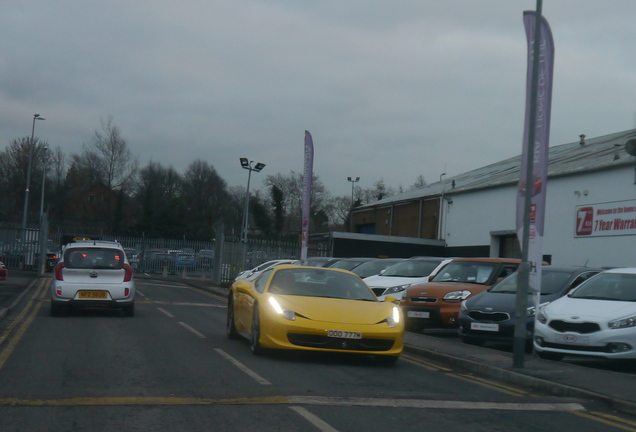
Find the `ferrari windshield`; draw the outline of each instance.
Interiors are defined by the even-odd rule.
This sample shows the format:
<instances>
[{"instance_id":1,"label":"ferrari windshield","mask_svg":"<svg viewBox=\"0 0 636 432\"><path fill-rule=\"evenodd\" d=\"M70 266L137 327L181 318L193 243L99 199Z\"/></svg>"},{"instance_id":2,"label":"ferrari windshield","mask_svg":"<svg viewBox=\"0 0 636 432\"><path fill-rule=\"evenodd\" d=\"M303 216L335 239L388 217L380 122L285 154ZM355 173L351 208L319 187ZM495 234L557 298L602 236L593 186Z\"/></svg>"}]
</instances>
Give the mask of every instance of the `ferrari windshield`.
<instances>
[{"instance_id":1,"label":"ferrari windshield","mask_svg":"<svg viewBox=\"0 0 636 432\"><path fill-rule=\"evenodd\" d=\"M367 285L357 276L334 270L307 267L288 269L280 269L274 272L267 292L274 294L302 296L336 298L356 300L379 301Z\"/></svg>"}]
</instances>

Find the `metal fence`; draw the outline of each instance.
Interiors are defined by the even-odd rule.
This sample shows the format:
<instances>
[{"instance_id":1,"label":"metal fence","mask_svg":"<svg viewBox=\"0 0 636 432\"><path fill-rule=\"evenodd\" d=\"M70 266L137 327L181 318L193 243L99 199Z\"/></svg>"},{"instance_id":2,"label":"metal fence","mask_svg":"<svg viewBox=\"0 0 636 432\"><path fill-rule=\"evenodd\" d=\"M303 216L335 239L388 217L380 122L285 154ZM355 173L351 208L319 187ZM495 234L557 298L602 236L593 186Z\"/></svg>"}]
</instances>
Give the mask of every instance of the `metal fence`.
<instances>
[{"instance_id":1,"label":"metal fence","mask_svg":"<svg viewBox=\"0 0 636 432\"><path fill-rule=\"evenodd\" d=\"M224 237L215 240L203 241L198 240L111 236L99 233L73 233L51 232L44 238L40 238L41 229L29 228L23 232L19 227L0 226L0 260L10 269L22 269L40 271L39 250L45 250L49 259L45 269L51 271L63 244L71 239L83 238L97 240L118 241L126 250L129 260L137 272L181 274L185 277L211 278L214 283L225 284L231 283L239 272L252 268L266 261L276 259L300 259L300 245L294 242L280 242L257 239L249 239L246 245L239 237L231 238Z\"/></svg>"}]
</instances>

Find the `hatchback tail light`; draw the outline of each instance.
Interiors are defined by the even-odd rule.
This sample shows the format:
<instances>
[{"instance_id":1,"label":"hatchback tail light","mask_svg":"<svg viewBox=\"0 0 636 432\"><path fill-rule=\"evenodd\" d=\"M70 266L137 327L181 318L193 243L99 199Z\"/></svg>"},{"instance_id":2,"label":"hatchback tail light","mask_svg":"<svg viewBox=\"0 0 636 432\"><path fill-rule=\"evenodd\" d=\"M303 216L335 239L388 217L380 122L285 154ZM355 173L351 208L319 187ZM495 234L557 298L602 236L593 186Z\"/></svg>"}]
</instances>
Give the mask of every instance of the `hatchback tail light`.
<instances>
[{"instance_id":1,"label":"hatchback tail light","mask_svg":"<svg viewBox=\"0 0 636 432\"><path fill-rule=\"evenodd\" d=\"M65 280L63 278L62 270L65 266L66 265L62 262L60 262L54 267L54 271L55 279L61 281Z\"/></svg>"},{"instance_id":2,"label":"hatchback tail light","mask_svg":"<svg viewBox=\"0 0 636 432\"><path fill-rule=\"evenodd\" d=\"M133 273L134 271L132 267L128 264L124 264L123 267L125 271L124 282L127 282L132 280Z\"/></svg>"}]
</instances>

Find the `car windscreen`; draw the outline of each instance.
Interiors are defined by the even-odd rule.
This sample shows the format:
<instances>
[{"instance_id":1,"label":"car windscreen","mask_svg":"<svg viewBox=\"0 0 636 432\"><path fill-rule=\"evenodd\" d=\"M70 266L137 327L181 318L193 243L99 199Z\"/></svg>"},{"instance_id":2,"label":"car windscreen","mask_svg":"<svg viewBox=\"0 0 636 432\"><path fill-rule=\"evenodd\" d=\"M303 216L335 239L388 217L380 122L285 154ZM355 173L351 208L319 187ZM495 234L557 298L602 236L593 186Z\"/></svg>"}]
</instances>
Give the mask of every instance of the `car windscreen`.
<instances>
[{"instance_id":1,"label":"car windscreen","mask_svg":"<svg viewBox=\"0 0 636 432\"><path fill-rule=\"evenodd\" d=\"M111 248L73 248L65 252L64 259L64 264L66 268L77 269L122 269L124 264L124 251Z\"/></svg>"},{"instance_id":2,"label":"car windscreen","mask_svg":"<svg viewBox=\"0 0 636 432\"><path fill-rule=\"evenodd\" d=\"M337 271L326 270L318 268L305 267L301 269L282 269L275 272L272 277L268 292L274 294L301 296L335 298L355 300L378 301L377 298L366 284L357 276Z\"/></svg>"},{"instance_id":3,"label":"car windscreen","mask_svg":"<svg viewBox=\"0 0 636 432\"><path fill-rule=\"evenodd\" d=\"M383 270L393 265L400 261L387 260L381 259L370 261L363 263L351 270L354 273L363 278L379 274Z\"/></svg>"},{"instance_id":4,"label":"car windscreen","mask_svg":"<svg viewBox=\"0 0 636 432\"><path fill-rule=\"evenodd\" d=\"M358 266L361 262L362 261L348 260L342 260L336 262L332 265L329 267L333 268L337 268L346 270L350 270Z\"/></svg>"},{"instance_id":5,"label":"car windscreen","mask_svg":"<svg viewBox=\"0 0 636 432\"><path fill-rule=\"evenodd\" d=\"M636 274L614 273L607 272L601 273L591 278L582 284L572 292L569 296L573 298L618 301L623 301L636 302Z\"/></svg>"},{"instance_id":6,"label":"car windscreen","mask_svg":"<svg viewBox=\"0 0 636 432\"><path fill-rule=\"evenodd\" d=\"M541 275L541 295L548 295L558 293L569 279L572 273L573 272L561 271L547 271L544 269ZM488 290L491 292L496 293L516 293L518 285L518 272L516 272L505 278Z\"/></svg>"},{"instance_id":7,"label":"car windscreen","mask_svg":"<svg viewBox=\"0 0 636 432\"><path fill-rule=\"evenodd\" d=\"M388 268L383 274L383 276L404 277L428 277L433 271L439 265L441 261L430 261L410 260L406 260Z\"/></svg>"},{"instance_id":8,"label":"car windscreen","mask_svg":"<svg viewBox=\"0 0 636 432\"><path fill-rule=\"evenodd\" d=\"M484 284L490 280L494 270L497 268L497 264L488 262L462 261L452 261L440 270L440 272L431 280L434 282L458 282Z\"/></svg>"}]
</instances>

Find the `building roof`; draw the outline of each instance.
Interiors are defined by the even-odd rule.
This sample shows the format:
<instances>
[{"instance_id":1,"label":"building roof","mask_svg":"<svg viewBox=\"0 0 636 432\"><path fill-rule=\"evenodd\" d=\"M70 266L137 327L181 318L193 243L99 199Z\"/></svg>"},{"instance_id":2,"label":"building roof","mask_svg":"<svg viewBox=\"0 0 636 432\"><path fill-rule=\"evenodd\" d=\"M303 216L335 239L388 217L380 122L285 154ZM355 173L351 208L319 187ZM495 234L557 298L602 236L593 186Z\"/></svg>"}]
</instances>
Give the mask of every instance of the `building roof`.
<instances>
[{"instance_id":1,"label":"building roof","mask_svg":"<svg viewBox=\"0 0 636 432\"><path fill-rule=\"evenodd\" d=\"M625 131L588 139L583 135L580 141L549 147L549 153L548 178L609 169L636 164L636 158L625 151L625 143L629 140L636 137L636 128ZM507 159L453 177L445 178L439 182L434 183L358 207L354 210L361 210L374 207L427 198L431 198L445 194L451 194L514 184L518 183L521 155Z\"/></svg>"}]
</instances>

